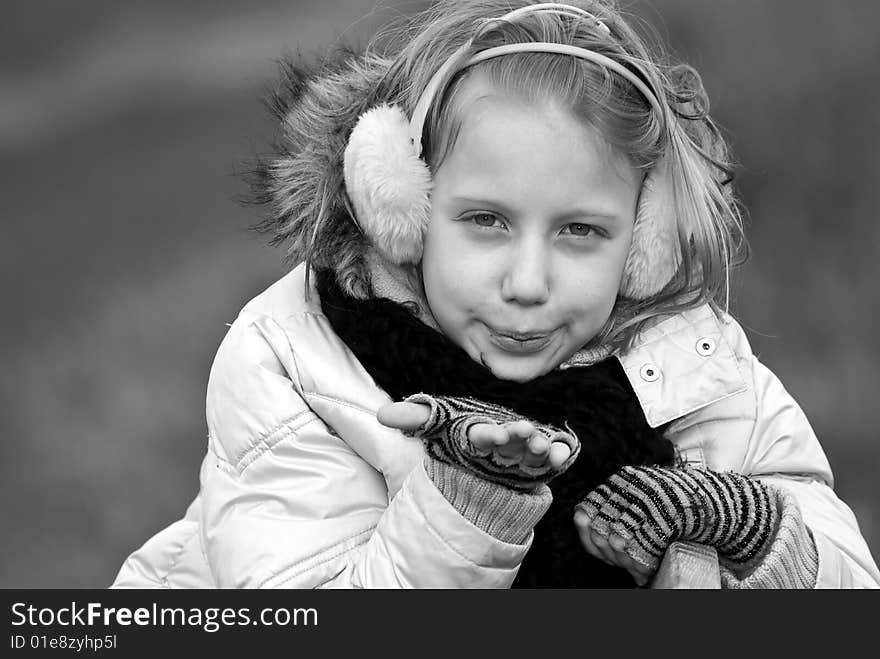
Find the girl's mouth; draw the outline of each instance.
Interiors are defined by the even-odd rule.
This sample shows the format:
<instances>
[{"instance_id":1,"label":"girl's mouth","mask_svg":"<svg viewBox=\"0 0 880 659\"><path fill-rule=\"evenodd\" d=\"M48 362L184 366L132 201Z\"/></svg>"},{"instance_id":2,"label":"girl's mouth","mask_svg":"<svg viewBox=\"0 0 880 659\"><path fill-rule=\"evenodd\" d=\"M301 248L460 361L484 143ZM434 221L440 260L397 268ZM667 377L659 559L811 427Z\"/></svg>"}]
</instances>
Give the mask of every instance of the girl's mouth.
<instances>
[{"instance_id":1,"label":"girl's mouth","mask_svg":"<svg viewBox=\"0 0 880 659\"><path fill-rule=\"evenodd\" d=\"M539 352L548 346L553 339L555 334L555 330L547 332L531 332L525 333L500 330L487 326L490 341L497 347L505 351L526 354Z\"/></svg>"}]
</instances>

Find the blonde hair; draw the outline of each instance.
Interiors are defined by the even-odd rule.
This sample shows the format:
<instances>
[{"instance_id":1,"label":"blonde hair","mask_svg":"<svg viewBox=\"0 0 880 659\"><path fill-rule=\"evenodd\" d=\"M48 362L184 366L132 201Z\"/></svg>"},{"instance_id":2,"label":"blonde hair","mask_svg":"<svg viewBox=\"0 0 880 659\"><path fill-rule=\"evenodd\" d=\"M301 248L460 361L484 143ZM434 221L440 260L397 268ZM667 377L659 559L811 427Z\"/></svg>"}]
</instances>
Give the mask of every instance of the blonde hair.
<instances>
[{"instance_id":1,"label":"blonde hair","mask_svg":"<svg viewBox=\"0 0 880 659\"><path fill-rule=\"evenodd\" d=\"M644 325L656 317L710 304L717 310L729 307L729 274L732 267L746 260L747 251L738 204L732 194L733 167L726 142L709 115L709 100L698 73L688 65L672 64L662 48L639 35L611 0L571 0L568 4L585 10L603 22L610 32L599 30L594 22L552 12L533 12L512 22L492 21L514 9L535 3L512 0L441 0L403 25L394 26L376 36L369 49L394 59L383 81L387 102L397 104L410 114L430 79L444 61L472 37L474 52L509 43L540 42L571 44L605 55L639 75L669 109L666 117L660 116L631 82L593 63L566 55L546 53L519 53L487 60L457 73L436 96L428 115L423 136L424 157L434 171L454 146L462 114L457 92L466 78L477 70L499 88L533 102L551 98L571 110L575 116L593 127L637 168L647 171L666 156L673 185L681 261L676 276L657 294L641 301L619 297L607 325L591 343L608 343L621 348L628 346Z\"/></svg>"}]
</instances>

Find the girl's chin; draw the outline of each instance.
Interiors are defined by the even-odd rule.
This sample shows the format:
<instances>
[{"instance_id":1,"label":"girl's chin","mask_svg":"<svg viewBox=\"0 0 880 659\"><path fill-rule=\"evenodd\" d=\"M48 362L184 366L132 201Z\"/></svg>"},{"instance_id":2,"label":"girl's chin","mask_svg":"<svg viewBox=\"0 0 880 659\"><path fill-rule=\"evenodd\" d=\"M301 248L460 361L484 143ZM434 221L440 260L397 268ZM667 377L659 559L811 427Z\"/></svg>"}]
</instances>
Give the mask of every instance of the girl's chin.
<instances>
[{"instance_id":1,"label":"girl's chin","mask_svg":"<svg viewBox=\"0 0 880 659\"><path fill-rule=\"evenodd\" d=\"M547 362L546 358L541 359L531 358L527 359L503 355L482 353L482 362L492 373L497 379L519 382L527 382L547 373L553 368L554 364Z\"/></svg>"}]
</instances>

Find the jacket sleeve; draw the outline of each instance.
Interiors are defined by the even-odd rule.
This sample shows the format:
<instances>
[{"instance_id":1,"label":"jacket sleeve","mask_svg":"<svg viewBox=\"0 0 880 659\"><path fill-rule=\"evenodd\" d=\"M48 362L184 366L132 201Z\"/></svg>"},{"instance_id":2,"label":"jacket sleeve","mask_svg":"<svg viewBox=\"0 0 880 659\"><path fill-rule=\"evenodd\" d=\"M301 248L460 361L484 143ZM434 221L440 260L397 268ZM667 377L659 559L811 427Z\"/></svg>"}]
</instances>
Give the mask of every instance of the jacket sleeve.
<instances>
[{"instance_id":1,"label":"jacket sleeve","mask_svg":"<svg viewBox=\"0 0 880 659\"><path fill-rule=\"evenodd\" d=\"M292 352L285 352L286 334L265 319L244 313L232 326L217 354L208 385L209 458L201 469L203 544L214 579L220 587L338 587L347 588L462 587L502 588L510 586L531 541L531 535L522 546L501 542L470 523L453 508L427 476L420 460L413 465L390 501L386 478L368 463L309 407L290 372Z\"/></svg>"},{"instance_id":2,"label":"jacket sleeve","mask_svg":"<svg viewBox=\"0 0 880 659\"><path fill-rule=\"evenodd\" d=\"M815 542L820 560L816 588L880 588L880 573L850 508L834 493L831 469L823 450L806 416L775 375L752 356L752 369L756 402L756 418L743 471L765 482L785 489L796 497L805 523Z\"/></svg>"},{"instance_id":3,"label":"jacket sleeve","mask_svg":"<svg viewBox=\"0 0 880 659\"><path fill-rule=\"evenodd\" d=\"M833 491L833 477L827 458L805 414L777 377L752 354L746 336L738 323L728 318L724 324L724 335L736 354L749 389L741 395L750 399L748 417L754 414L746 448L739 471L786 490L795 496L805 523L815 542L820 561L816 588L880 588L880 573L851 510Z\"/></svg>"}]
</instances>

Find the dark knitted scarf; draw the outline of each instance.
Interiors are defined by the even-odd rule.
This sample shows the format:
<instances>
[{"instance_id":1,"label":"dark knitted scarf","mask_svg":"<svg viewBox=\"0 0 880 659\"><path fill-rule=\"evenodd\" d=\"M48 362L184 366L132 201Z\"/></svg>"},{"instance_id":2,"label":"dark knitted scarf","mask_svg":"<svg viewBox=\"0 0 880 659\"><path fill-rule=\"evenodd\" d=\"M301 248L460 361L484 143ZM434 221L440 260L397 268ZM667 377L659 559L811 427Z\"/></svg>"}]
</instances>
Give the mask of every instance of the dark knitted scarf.
<instances>
[{"instance_id":1,"label":"dark knitted scarf","mask_svg":"<svg viewBox=\"0 0 880 659\"><path fill-rule=\"evenodd\" d=\"M526 383L501 380L440 333L422 323L404 305L382 298L359 300L346 296L337 286L333 275L324 271L316 276L322 309L334 329L381 388L397 401L419 391L432 395L469 396L510 408L526 417L562 428L567 422L582 444L580 455L569 470L549 483L555 500L535 529L535 539L512 586L517 587L634 587L634 582L626 571L594 559L583 549L572 520L574 508L588 493L624 465L672 465L675 456L672 444L663 437L662 429L650 429L634 393L618 361L612 357L595 365L554 371Z\"/></svg>"}]
</instances>

